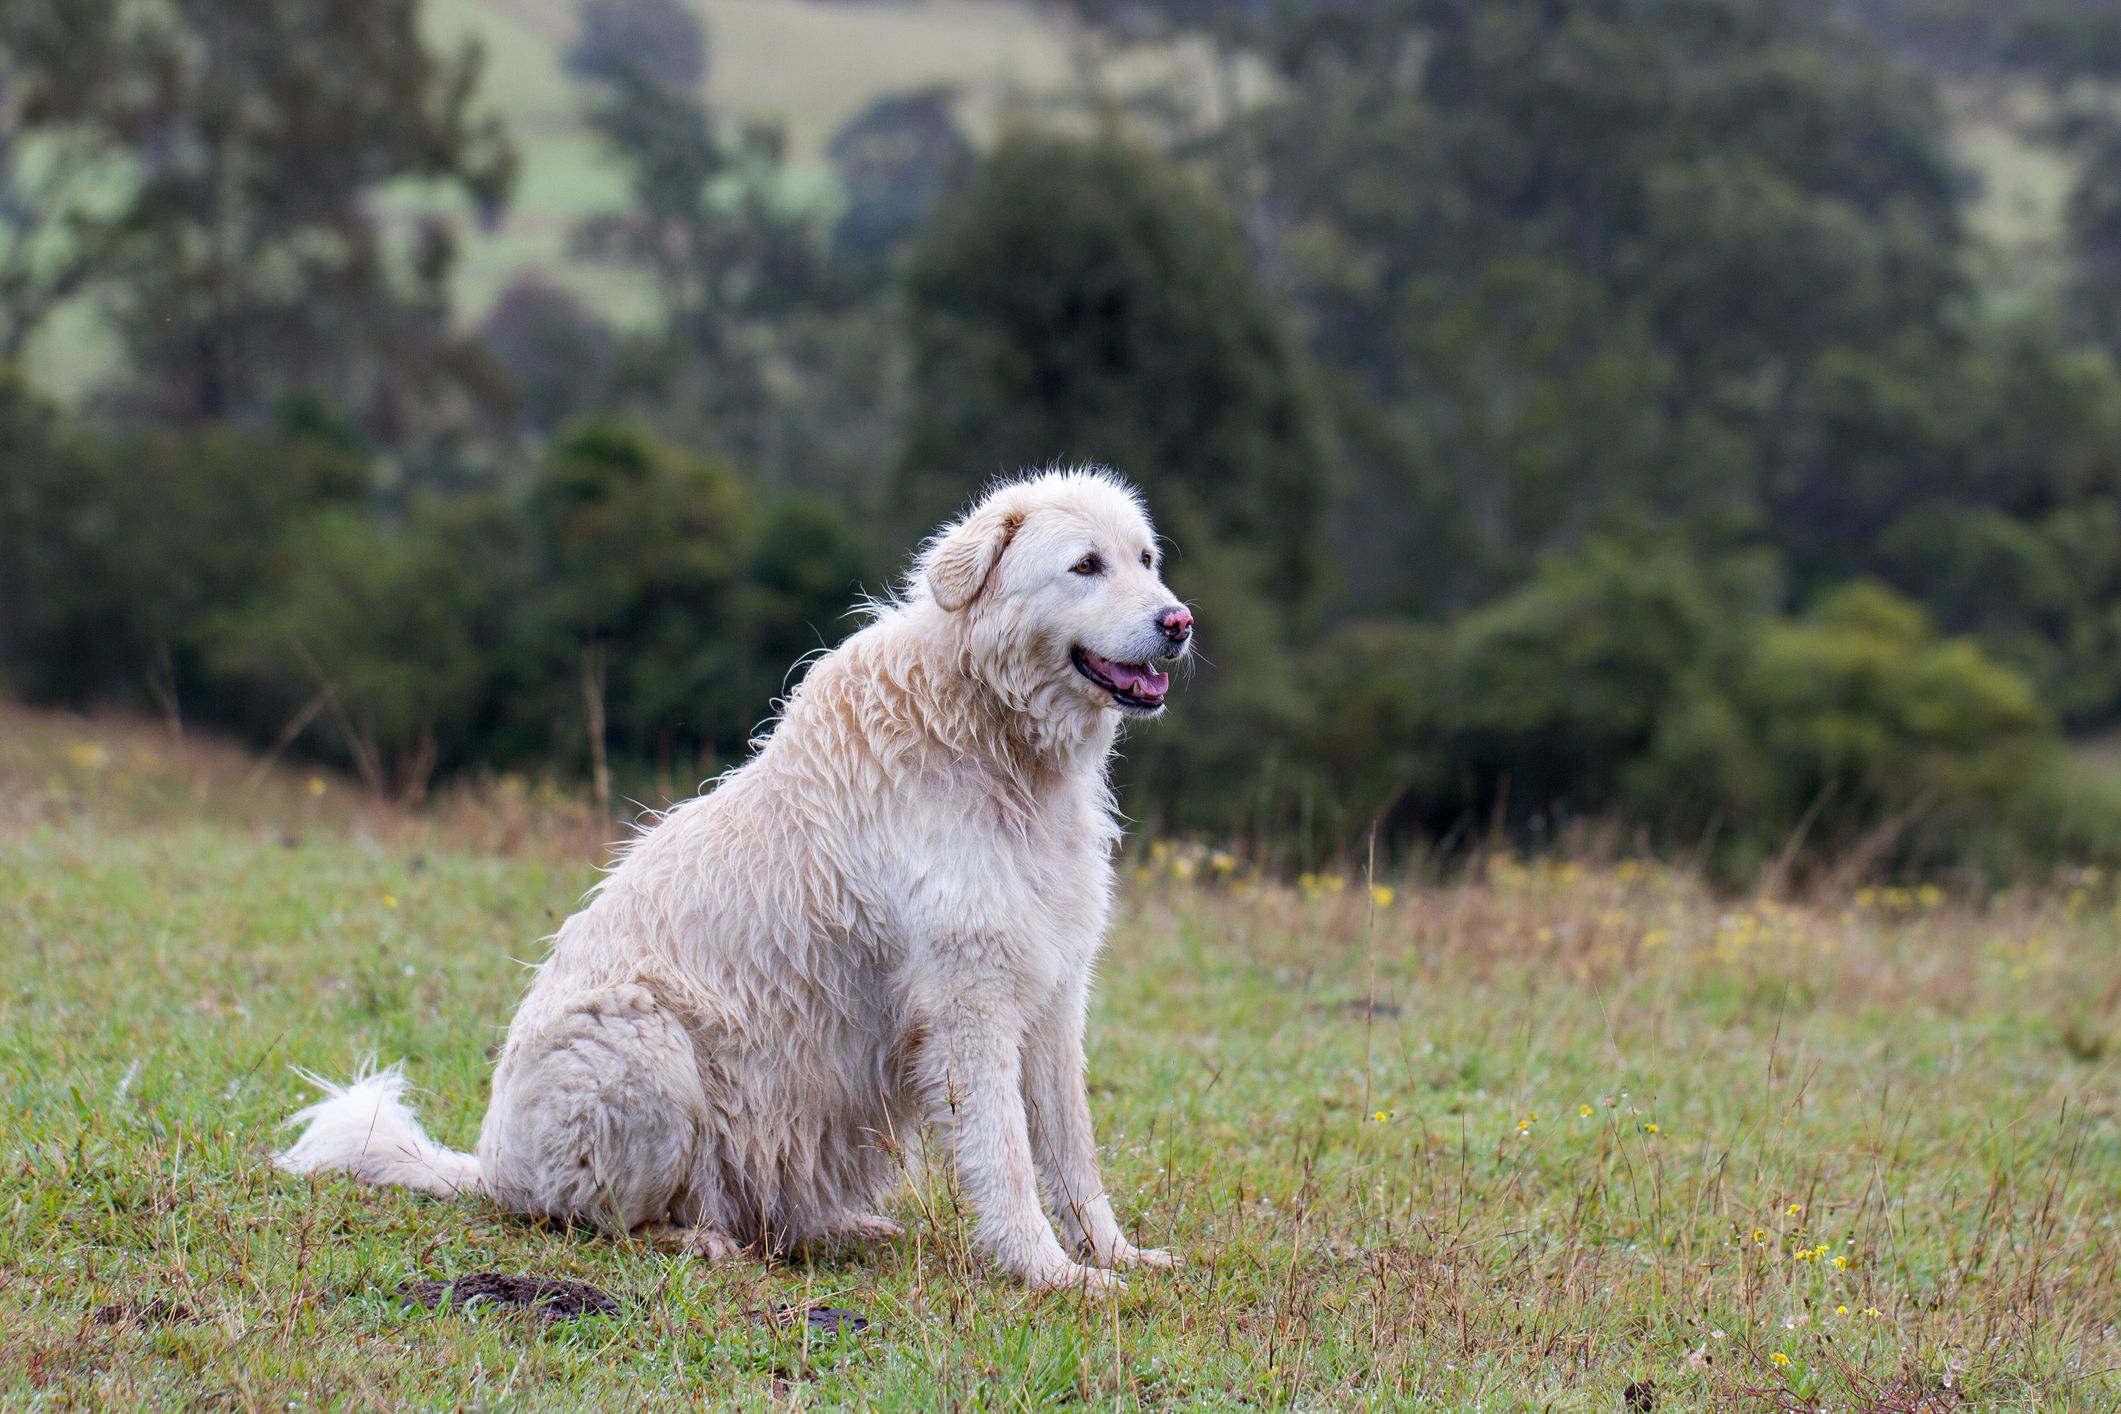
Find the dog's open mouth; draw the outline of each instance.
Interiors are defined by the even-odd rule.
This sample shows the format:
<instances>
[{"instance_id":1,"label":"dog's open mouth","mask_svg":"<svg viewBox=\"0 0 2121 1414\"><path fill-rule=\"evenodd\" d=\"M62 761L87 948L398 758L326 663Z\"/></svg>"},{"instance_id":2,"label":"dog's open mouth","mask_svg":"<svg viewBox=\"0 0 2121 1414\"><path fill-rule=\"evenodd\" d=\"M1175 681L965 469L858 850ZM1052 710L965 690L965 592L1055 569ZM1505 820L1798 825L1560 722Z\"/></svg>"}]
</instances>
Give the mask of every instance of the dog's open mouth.
<instances>
[{"instance_id":1,"label":"dog's open mouth","mask_svg":"<svg viewBox=\"0 0 2121 1414\"><path fill-rule=\"evenodd\" d=\"M1169 684L1169 674L1154 669L1150 664L1114 662L1079 646L1072 650L1072 661L1078 672L1104 690L1123 708L1147 712L1155 711L1163 707Z\"/></svg>"}]
</instances>

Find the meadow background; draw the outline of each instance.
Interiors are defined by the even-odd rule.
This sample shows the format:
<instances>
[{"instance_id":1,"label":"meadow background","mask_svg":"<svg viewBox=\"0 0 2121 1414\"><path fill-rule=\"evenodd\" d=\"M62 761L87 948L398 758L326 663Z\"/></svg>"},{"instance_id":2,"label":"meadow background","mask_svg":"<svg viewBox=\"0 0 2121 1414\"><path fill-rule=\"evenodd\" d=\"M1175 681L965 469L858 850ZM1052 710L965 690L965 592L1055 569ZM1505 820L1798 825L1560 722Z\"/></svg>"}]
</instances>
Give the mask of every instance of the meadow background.
<instances>
[{"instance_id":1,"label":"meadow background","mask_svg":"<svg viewBox=\"0 0 2121 1414\"><path fill-rule=\"evenodd\" d=\"M1848 1410L2110 1409L2121 1396L2119 897L2096 871L1968 900L1929 885L1733 894L1634 855L1530 858L1498 846L1444 878L1313 872L1279 880L1218 849L1159 843L1133 860L1092 1023L1091 1078L1109 1185L1130 1229L1186 1259L1109 1300L1032 1296L984 1271L947 1178L918 1168L890 1210L910 1235L882 1249L720 1265L516 1221L487 1206L275 1173L269 1150L302 1089L291 1063L340 1067L363 1052L408 1059L434 1132L467 1144L483 1111L489 1057L537 944L594 877L595 813L509 787L406 812L344 777L267 769L234 749L171 742L156 726L9 711L0 740L0 1106L7 1170L0 1174L0 1402L12 1407L739 1408L1307 1408ZM404 1288L489 1271L592 1282L620 1312L547 1322L514 1310L424 1310ZM862 1315L867 1328L834 1333L775 1323L770 1312L822 1306Z\"/></svg>"},{"instance_id":2,"label":"meadow background","mask_svg":"<svg viewBox=\"0 0 2121 1414\"><path fill-rule=\"evenodd\" d=\"M2121 1395L2121 1128L2114 1111L2121 994L2121 10L2069 0L17 0L0 17L0 1401L47 1404L775 1404L1825 1408L2110 1407ZM1190 1263L1105 1305L1033 1300L982 1277L943 1179L910 1183L898 1249L713 1271L447 1204L278 1179L263 1162L303 1066L408 1057L438 1134L467 1143L520 973L628 821L738 761L804 655L845 635L920 537L997 473L1107 461L1143 487L1201 623L1202 660L1120 761L1128 888L1093 1026L1095 1103L1122 1212ZM622 1315L562 1323L409 1309L402 1285L488 1269L582 1278L622 1297ZM814 1303L864 1312L869 1329L834 1337L759 1316Z\"/></svg>"}]
</instances>

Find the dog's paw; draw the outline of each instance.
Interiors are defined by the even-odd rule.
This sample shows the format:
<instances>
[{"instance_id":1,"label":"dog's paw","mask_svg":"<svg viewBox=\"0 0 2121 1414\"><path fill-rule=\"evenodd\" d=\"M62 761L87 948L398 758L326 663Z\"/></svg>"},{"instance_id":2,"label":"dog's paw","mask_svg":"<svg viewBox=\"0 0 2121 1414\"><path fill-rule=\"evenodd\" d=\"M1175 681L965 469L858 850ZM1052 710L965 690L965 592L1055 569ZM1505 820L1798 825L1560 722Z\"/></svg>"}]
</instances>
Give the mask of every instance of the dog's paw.
<instances>
[{"instance_id":1,"label":"dog's paw","mask_svg":"<svg viewBox=\"0 0 2121 1414\"><path fill-rule=\"evenodd\" d=\"M888 1242L902 1239L905 1235L905 1228L895 1221L878 1214L857 1214L849 1218L841 1229L841 1234L851 1240L863 1242Z\"/></svg>"},{"instance_id":2,"label":"dog's paw","mask_svg":"<svg viewBox=\"0 0 2121 1414\"><path fill-rule=\"evenodd\" d=\"M1102 1268L1114 1269L1137 1267L1147 1270L1167 1270L1181 1265L1181 1259L1167 1249L1139 1249L1115 1234L1101 1248L1085 1239L1076 1248L1077 1253L1084 1261Z\"/></svg>"},{"instance_id":3,"label":"dog's paw","mask_svg":"<svg viewBox=\"0 0 2121 1414\"><path fill-rule=\"evenodd\" d=\"M895 1221L877 1214L861 1213L848 1213L840 1216L803 1245L827 1249L892 1242L905 1237L905 1229Z\"/></svg>"},{"instance_id":4,"label":"dog's paw","mask_svg":"<svg viewBox=\"0 0 2121 1414\"><path fill-rule=\"evenodd\" d=\"M642 1233L658 1249L684 1254L714 1264L733 1259L741 1255L745 1249L735 1239L717 1230L705 1228L689 1228L664 1223Z\"/></svg>"},{"instance_id":5,"label":"dog's paw","mask_svg":"<svg viewBox=\"0 0 2121 1414\"><path fill-rule=\"evenodd\" d=\"M1098 1295L1123 1291L1126 1287L1125 1281L1112 1271L1097 1267L1070 1263L1027 1279L1027 1285L1035 1292L1077 1292Z\"/></svg>"},{"instance_id":6,"label":"dog's paw","mask_svg":"<svg viewBox=\"0 0 2121 1414\"><path fill-rule=\"evenodd\" d=\"M685 1241L684 1248L689 1254L710 1264L715 1264L736 1258L744 1252L743 1246L730 1236L716 1230L695 1230Z\"/></svg>"},{"instance_id":7,"label":"dog's paw","mask_svg":"<svg viewBox=\"0 0 2121 1414\"><path fill-rule=\"evenodd\" d=\"M1121 1249L1112 1265L1119 1267L1138 1267L1150 1270L1169 1270L1181 1265L1181 1258L1166 1249L1141 1249L1130 1245Z\"/></svg>"}]
</instances>

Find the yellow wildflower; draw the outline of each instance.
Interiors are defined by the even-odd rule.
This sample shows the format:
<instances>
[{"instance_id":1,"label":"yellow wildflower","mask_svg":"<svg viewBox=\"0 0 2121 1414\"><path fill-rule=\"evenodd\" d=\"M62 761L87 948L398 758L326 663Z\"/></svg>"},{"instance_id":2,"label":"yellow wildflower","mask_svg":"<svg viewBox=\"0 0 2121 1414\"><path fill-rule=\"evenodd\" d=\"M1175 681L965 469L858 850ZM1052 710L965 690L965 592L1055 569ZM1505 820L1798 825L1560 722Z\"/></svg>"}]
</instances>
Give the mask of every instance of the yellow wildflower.
<instances>
[{"instance_id":1,"label":"yellow wildflower","mask_svg":"<svg viewBox=\"0 0 2121 1414\"><path fill-rule=\"evenodd\" d=\"M386 908L395 909L398 905L394 895L386 893L382 896L382 902Z\"/></svg>"},{"instance_id":2,"label":"yellow wildflower","mask_svg":"<svg viewBox=\"0 0 2121 1414\"><path fill-rule=\"evenodd\" d=\"M1594 1112L1593 1107L1588 1104L1580 1104L1578 1111L1580 1117L1590 1117Z\"/></svg>"},{"instance_id":3,"label":"yellow wildflower","mask_svg":"<svg viewBox=\"0 0 2121 1414\"><path fill-rule=\"evenodd\" d=\"M68 744L66 755L71 764L84 769L101 771L111 763L111 753L108 747L100 743L88 741L78 741Z\"/></svg>"},{"instance_id":4,"label":"yellow wildflower","mask_svg":"<svg viewBox=\"0 0 2121 1414\"><path fill-rule=\"evenodd\" d=\"M1389 908L1396 898L1396 889L1386 885L1372 885L1370 889L1370 896L1373 906L1379 909Z\"/></svg>"},{"instance_id":5,"label":"yellow wildflower","mask_svg":"<svg viewBox=\"0 0 2121 1414\"><path fill-rule=\"evenodd\" d=\"M1787 1354L1778 1351L1773 1353L1770 1357L1773 1363L1779 1366L1787 1366L1790 1362L1790 1358Z\"/></svg>"}]
</instances>

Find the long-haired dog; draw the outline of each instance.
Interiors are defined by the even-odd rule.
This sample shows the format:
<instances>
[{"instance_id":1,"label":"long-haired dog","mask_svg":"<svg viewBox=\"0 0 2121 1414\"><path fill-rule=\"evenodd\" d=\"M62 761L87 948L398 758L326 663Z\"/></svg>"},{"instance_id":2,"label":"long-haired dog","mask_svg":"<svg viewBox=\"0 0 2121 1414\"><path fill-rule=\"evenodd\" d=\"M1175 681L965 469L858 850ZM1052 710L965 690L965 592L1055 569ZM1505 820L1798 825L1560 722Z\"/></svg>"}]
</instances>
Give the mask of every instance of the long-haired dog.
<instances>
[{"instance_id":1,"label":"long-haired dog","mask_svg":"<svg viewBox=\"0 0 2121 1414\"><path fill-rule=\"evenodd\" d=\"M1085 1001L1110 914L1117 826L1106 774L1121 719L1160 714L1170 679L1158 666L1188 653L1193 617L1160 579L1158 543L1137 496L1108 472L1048 472L997 487L925 545L903 589L862 629L813 664L751 760L647 829L555 938L508 1031L475 1154L456 1153L428 1139L400 1098L406 1081L395 1068L336 1087L295 1117L304 1130L277 1161L293 1172L331 1170L442 1195L479 1190L514 1211L679 1242L705 1257L896 1235L873 1210L900 1178L887 1139L926 1130L939 1138L977 1215L977 1239L996 1264L1036 1287L1115 1285L1114 1268L1172 1262L1127 1240L1102 1186L1084 1080ZM1041 1209L1042 1184L1065 1242Z\"/></svg>"}]
</instances>

